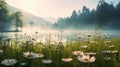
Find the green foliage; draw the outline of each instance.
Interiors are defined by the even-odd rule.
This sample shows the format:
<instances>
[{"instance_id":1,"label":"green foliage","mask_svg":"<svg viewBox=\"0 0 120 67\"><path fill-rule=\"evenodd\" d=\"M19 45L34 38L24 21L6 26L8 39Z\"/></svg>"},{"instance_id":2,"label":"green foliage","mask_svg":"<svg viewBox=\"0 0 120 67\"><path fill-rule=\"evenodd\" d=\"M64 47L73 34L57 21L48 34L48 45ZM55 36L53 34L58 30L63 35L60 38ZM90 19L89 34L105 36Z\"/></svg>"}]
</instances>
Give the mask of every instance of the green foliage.
<instances>
[{"instance_id":1,"label":"green foliage","mask_svg":"<svg viewBox=\"0 0 120 67\"><path fill-rule=\"evenodd\" d=\"M7 3L4 0L0 0L0 27L2 31L3 31L7 29L8 30L14 21L16 29L18 31L18 28L22 28L23 27L22 14L20 11L16 12L11 15L11 13L9 12ZM4 23L4 22L7 22L7 23ZM8 29L7 28L8 28Z\"/></svg>"},{"instance_id":2,"label":"green foliage","mask_svg":"<svg viewBox=\"0 0 120 67\"><path fill-rule=\"evenodd\" d=\"M7 4L4 0L0 0L0 21L7 21L9 17L9 13L8 9Z\"/></svg>"},{"instance_id":3,"label":"green foliage","mask_svg":"<svg viewBox=\"0 0 120 67\"><path fill-rule=\"evenodd\" d=\"M17 31L19 27L22 28L23 26L22 16L23 16L21 12L19 11L16 12L11 15L12 20L15 24L16 29Z\"/></svg>"},{"instance_id":4,"label":"green foliage","mask_svg":"<svg viewBox=\"0 0 120 67\"><path fill-rule=\"evenodd\" d=\"M120 23L119 24L120 20L120 3L117 4L117 6L114 6L113 3L109 4L110 3L105 2L105 0L100 0L96 8L97 9L92 9L90 12L90 9L85 6L83 6L82 11L78 10L78 12L75 10L74 9L70 17L67 17L58 19L58 28L61 27L66 28L64 29L71 27L76 28L77 30L77 28L81 29L85 29L87 27L91 26L91 29L94 29L95 26L99 26L97 27L101 28L105 29L104 28L108 29L112 29L113 28L114 29L120 29L120 25L119 27ZM111 25L113 27L111 28ZM90 29L89 27L88 29Z\"/></svg>"},{"instance_id":5,"label":"green foliage","mask_svg":"<svg viewBox=\"0 0 120 67\"><path fill-rule=\"evenodd\" d=\"M120 39L116 38L118 39L115 39L111 40L112 42L106 44L102 41L96 43L98 44L83 42L85 41L77 42L69 42L65 44L67 46L62 47L59 45L44 45L39 43L35 43L31 44L21 42L21 41L16 44L13 40L11 44L12 45L8 45L5 50L5 54L1 54L0 55L0 59L1 57L0 61L1 61L7 58L13 58L17 59L18 63L12 66L13 67L23 67L19 64L22 63L26 63L28 64L24 67L62 67L60 66L65 67L120 67L120 53L115 54L102 54L101 51L106 50L118 50L120 52L120 48L119 50L120 44ZM73 55L72 56L72 51L77 51L77 50L85 52L96 52L97 54L95 55L96 59L97 60L93 63L87 64L89 63L83 63L79 61L76 59L77 57ZM26 51L31 51L36 53L40 53L44 54L44 57L42 58L34 59L30 59L30 60L25 58L24 56L23 58L23 52L28 52ZM52 59L53 61L53 63L49 64L48 65L41 62L42 59ZM60 60L63 58L67 58L67 57L69 58L70 57L74 59L72 61L67 63ZM104 57L106 56L110 57L115 58L115 60L107 61L104 60ZM81 48L81 46L85 46L84 45L88 46L88 48ZM109 48L109 46L110 46L113 45L116 47ZM4 65L0 64L0 67L5 67ZM0 46L0 49L3 49L3 46ZM5 56L1 58L2 55Z\"/></svg>"}]
</instances>

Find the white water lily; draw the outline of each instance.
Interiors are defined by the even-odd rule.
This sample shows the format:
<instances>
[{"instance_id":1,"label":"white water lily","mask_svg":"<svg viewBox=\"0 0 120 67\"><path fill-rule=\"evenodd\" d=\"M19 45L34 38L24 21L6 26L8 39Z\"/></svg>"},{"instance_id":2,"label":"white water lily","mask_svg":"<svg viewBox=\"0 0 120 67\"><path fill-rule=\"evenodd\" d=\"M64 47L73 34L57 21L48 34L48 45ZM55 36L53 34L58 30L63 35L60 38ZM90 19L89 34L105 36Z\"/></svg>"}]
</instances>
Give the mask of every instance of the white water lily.
<instances>
[{"instance_id":1,"label":"white water lily","mask_svg":"<svg viewBox=\"0 0 120 67\"><path fill-rule=\"evenodd\" d=\"M80 57L82 56L78 56L77 58L80 62L87 63L91 63L95 62L96 58L94 56L90 57L89 55L83 55L85 56Z\"/></svg>"},{"instance_id":2,"label":"white water lily","mask_svg":"<svg viewBox=\"0 0 120 67\"><path fill-rule=\"evenodd\" d=\"M17 63L17 60L15 59L6 59L2 61L1 64L8 66L11 66Z\"/></svg>"},{"instance_id":3,"label":"white water lily","mask_svg":"<svg viewBox=\"0 0 120 67\"><path fill-rule=\"evenodd\" d=\"M44 62L42 63L48 64L52 63L52 60L50 59L46 59L41 61Z\"/></svg>"},{"instance_id":4,"label":"white water lily","mask_svg":"<svg viewBox=\"0 0 120 67\"><path fill-rule=\"evenodd\" d=\"M83 51L73 51L72 54L76 56L81 55L81 56L84 55Z\"/></svg>"},{"instance_id":5,"label":"white water lily","mask_svg":"<svg viewBox=\"0 0 120 67\"><path fill-rule=\"evenodd\" d=\"M32 59L36 58L36 54L32 52L25 52L24 51L23 56L28 59Z\"/></svg>"},{"instance_id":6,"label":"white water lily","mask_svg":"<svg viewBox=\"0 0 120 67\"><path fill-rule=\"evenodd\" d=\"M64 62L68 62L72 61L72 58L62 58L63 63Z\"/></svg>"}]
</instances>

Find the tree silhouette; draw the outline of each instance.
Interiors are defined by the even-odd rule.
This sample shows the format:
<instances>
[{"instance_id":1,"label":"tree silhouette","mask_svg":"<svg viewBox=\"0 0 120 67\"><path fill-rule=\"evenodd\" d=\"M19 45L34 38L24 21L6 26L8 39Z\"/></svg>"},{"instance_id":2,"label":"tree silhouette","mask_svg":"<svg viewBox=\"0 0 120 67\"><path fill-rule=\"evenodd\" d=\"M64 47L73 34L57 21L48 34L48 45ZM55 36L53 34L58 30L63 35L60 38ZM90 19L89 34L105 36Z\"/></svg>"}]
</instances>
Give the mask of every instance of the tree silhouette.
<instances>
[{"instance_id":1,"label":"tree silhouette","mask_svg":"<svg viewBox=\"0 0 120 67\"><path fill-rule=\"evenodd\" d=\"M9 12L7 7L7 3L5 1L1 0L0 1L0 21L8 21L9 17L9 13L8 15Z\"/></svg>"},{"instance_id":2,"label":"tree silhouette","mask_svg":"<svg viewBox=\"0 0 120 67\"><path fill-rule=\"evenodd\" d=\"M18 29L23 27L23 25L22 16L23 16L21 12L19 11L16 12L12 14L12 19L15 24L16 30L17 32L18 30Z\"/></svg>"},{"instance_id":3,"label":"tree silhouette","mask_svg":"<svg viewBox=\"0 0 120 67\"><path fill-rule=\"evenodd\" d=\"M97 25L98 28L100 29L104 28L102 29L120 29L120 25L119 27L120 23L120 1L115 7L112 2L111 4L110 2L110 4L106 2L104 1L106 0L100 0L96 7L96 9L93 9L91 10L85 6L83 6L82 11L78 10L78 12L75 10L74 9L70 17L66 17L58 19L58 25L56 26L61 27L68 29L67 28L71 27L79 29L85 29L83 28L90 26L91 24L91 29L95 27Z\"/></svg>"}]
</instances>

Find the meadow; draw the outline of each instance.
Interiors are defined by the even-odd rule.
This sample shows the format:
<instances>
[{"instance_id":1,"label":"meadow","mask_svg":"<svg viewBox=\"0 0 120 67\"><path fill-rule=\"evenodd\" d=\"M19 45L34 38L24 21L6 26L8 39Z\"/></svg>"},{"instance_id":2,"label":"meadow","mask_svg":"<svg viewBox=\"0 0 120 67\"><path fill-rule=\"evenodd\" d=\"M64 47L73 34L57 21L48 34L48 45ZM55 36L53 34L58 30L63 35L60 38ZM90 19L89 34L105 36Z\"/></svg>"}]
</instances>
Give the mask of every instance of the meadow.
<instances>
[{"instance_id":1,"label":"meadow","mask_svg":"<svg viewBox=\"0 0 120 67\"><path fill-rule=\"evenodd\" d=\"M1 40L0 43L0 67L36 67L120 67L120 52L119 54L120 48L120 38L106 39L108 38L104 39L98 38L97 40L91 41L90 41L89 37L91 37L91 35L88 35L88 37L87 41L83 40L82 41L82 37L77 37L76 40L72 41L61 42L57 42L51 43L49 38L48 36L49 41L48 39L46 42L46 43L39 42L35 39L37 38L29 38L29 40L22 39L20 40L15 39L13 40L9 38L4 40Z\"/></svg>"}]
</instances>

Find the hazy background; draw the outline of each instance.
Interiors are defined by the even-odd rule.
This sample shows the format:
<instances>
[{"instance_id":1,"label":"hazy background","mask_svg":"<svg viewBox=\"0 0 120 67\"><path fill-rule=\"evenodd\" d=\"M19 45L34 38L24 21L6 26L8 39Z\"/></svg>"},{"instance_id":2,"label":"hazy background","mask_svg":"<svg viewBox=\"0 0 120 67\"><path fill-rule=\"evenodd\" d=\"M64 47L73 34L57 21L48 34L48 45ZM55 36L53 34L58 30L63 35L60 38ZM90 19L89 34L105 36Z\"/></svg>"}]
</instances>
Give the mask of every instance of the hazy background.
<instances>
[{"instance_id":1,"label":"hazy background","mask_svg":"<svg viewBox=\"0 0 120 67\"><path fill-rule=\"evenodd\" d=\"M70 16L73 10L81 10L84 5L90 9L96 8L97 4L99 1L100 0L5 0L9 5L22 9L25 11L26 11L34 15L41 17L52 17L57 19L59 17L65 17ZM109 3L113 2L114 5L116 5L120 0L104 0Z\"/></svg>"},{"instance_id":2,"label":"hazy background","mask_svg":"<svg viewBox=\"0 0 120 67\"><path fill-rule=\"evenodd\" d=\"M3 1L6 1L2 3L3 0L1 0L0 1L0 31L4 31L5 32L11 29L12 31L15 30L15 31L19 28L21 28L23 32L24 33L39 32L44 34L45 33L49 34L49 33L53 32L52 33L60 30L69 31L69 34L71 34L71 32L77 34L75 33L80 34L91 33L95 34L96 29L100 29L99 31L104 34L104 33L111 34L112 36L113 30L115 34L119 34L120 26L120 1L118 0L5 0ZM103 3L99 1L103 1L105 3ZM21 16L19 16L19 15L23 15ZM5 19L6 21L3 20ZM65 34L67 35L66 32ZM18 16L17 18L17 14ZM99 5L100 4L102 5Z\"/></svg>"}]
</instances>

